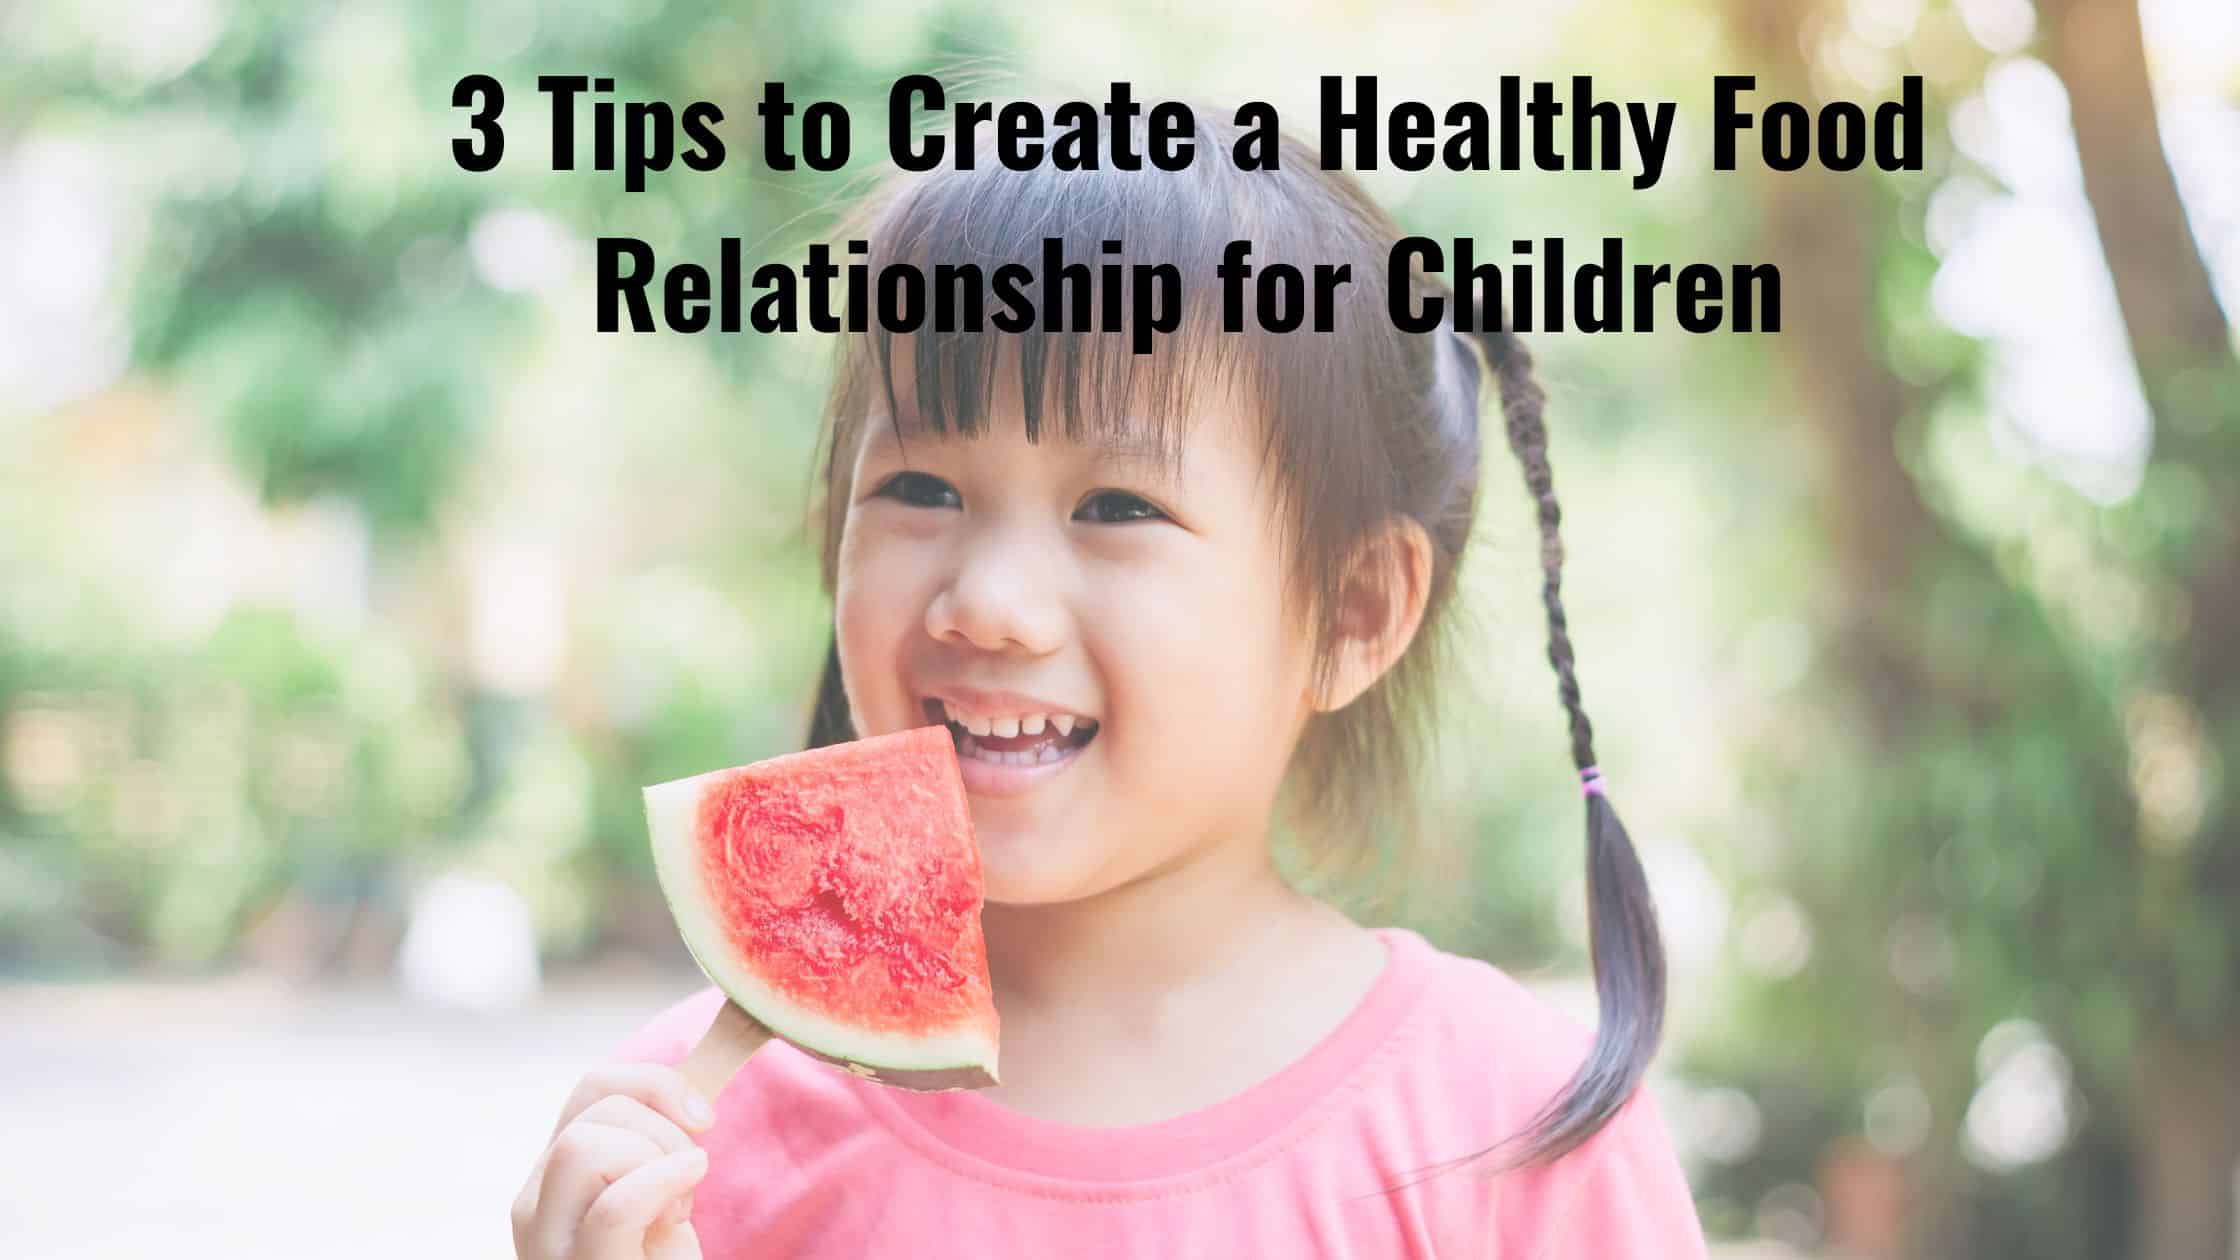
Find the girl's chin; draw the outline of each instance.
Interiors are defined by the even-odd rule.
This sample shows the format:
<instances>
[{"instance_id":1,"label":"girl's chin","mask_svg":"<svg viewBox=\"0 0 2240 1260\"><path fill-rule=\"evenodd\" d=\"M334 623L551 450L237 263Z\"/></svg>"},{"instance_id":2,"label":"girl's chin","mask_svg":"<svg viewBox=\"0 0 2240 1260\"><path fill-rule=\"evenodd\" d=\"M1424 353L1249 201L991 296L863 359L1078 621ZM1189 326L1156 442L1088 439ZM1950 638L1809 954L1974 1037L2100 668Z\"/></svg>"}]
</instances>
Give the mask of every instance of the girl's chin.
<instances>
[{"instance_id":1,"label":"girl's chin","mask_svg":"<svg viewBox=\"0 0 2240 1260\"><path fill-rule=\"evenodd\" d=\"M1070 881L1054 878L1055 872L1014 869L1010 862L989 866L985 852L983 856L984 899L989 906L1019 909L1058 904L1077 899L1077 894L1069 887Z\"/></svg>"}]
</instances>

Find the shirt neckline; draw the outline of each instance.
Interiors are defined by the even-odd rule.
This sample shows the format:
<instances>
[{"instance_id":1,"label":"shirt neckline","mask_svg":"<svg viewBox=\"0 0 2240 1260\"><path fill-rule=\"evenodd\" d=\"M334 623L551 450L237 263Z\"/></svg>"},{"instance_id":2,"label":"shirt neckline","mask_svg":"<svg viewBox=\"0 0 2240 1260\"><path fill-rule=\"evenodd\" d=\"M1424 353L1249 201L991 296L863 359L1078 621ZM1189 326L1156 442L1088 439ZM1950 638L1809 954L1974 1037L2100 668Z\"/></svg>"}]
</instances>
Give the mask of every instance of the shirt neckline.
<instances>
[{"instance_id":1,"label":"shirt neckline","mask_svg":"<svg viewBox=\"0 0 2240 1260\"><path fill-rule=\"evenodd\" d=\"M1387 963L1353 1011L1299 1059L1228 1099L1164 1121L1120 1128L1079 1126L1024 1115L973 1092L915 1093L851 1079L870 1111L906 1142L946 1165L987 1178L1018 1181L1047 1190L1051 1178L1070 1183L1138 1184L1206 1173L1284 1135L1358 1070L1401 1024L1429 976L1432 947L1414 931L1382 927L1373 933L1387 946Z\"/></svg>"}]
</instances>

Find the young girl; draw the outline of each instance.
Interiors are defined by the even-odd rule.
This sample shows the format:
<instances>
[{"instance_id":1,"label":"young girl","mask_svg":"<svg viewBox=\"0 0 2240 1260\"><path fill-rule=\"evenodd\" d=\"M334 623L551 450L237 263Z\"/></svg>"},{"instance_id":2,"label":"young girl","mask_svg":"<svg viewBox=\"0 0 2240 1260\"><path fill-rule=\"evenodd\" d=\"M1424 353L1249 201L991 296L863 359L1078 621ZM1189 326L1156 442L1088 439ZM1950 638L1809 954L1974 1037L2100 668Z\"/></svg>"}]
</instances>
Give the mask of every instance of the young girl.
<instances>
[{"instance_id":1,"label":"young girl","mask_svg":"<svg viewBox=\"0 0 2240 1260\"><path fill-rule=\"evenodd\" d=\"M1539 390L1514 336L1397 332L1387 314L1385 256L1400 232L1351 180L1287 141L1278 173L1235 171L1225 111L1199 111L1199 160L1182 172L1008 172L991 155L895 184L863 214L872 263L1040 263L1043 237L1061 237L1095 282L1105 261L1174 261L1191 280L1179 329L1139 356L1122 333L844 334L829 418L824 570L835 604L835 640L810 737L815 744L945 722L955 737L986 878L985 936L1002 1025L1002 1085L979 1093L916 1094L874 1085L773 1044L713 1099L697 1098L674 1069L723 1001L711 988L664 1013L576 1090L513 1209L518 1253L534 1260L809 1256L1686 1258L1704 1253L1688 1191L1641 1079L1662 1024L1663 960L1642 873L1597 773L1558 589L1562 557ZM1392 839L1434 686L1437 640L1477 501L1483 376L1489 374L1539 519L1549 648L1586 802L1598 1028L1591 1038L1490 965L1442 953L1408 930L1365 928L1288 885L1270 860L1271 833L1286 825L1333 851ZM1351 264L1331 331L1226 332L1212 275L1228 240L1250 240L1254 262ZM1410 302L1443 289L1416 275Z\"/></svg>"}]
</instances>

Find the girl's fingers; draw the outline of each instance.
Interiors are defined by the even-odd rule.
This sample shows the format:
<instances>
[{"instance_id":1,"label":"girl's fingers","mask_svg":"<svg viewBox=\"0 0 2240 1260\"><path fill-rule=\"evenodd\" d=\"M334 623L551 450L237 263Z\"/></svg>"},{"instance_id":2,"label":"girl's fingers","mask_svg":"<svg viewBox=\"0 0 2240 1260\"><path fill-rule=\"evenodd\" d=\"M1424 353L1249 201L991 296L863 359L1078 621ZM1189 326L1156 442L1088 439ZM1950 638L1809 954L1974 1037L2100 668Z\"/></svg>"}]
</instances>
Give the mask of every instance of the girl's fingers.
<instances>
[{"instance_id":1,"label":"girl's fingers","mask_svg":"<svg viewBox=\"0 0 2240 1260\"><path fill-rule=\"evenodd\" d=\"M532 1232L552 1256L569 1255L570 1241L596 1201L611 1186L639 1169L668 1157L651 1139L627 1130L579 1121L569 1126L552 1142L533 1214Z\"/></svg>"},{"instance_id":2,"label":"girl's fingers","mask_svg":"<svg viewBox=\"0 0 2240 1260\"><path fill-rule=\"evenodd\" d=\"M600 1124L637 1133L654 1142L664 1154L673 1154L695 1145L694 1139L669 1118L633 1098L621 1095L610 1095L595 1102L579 1114L576 1122Z\"/></svg>"},{"instance_id":3,"label":"girl's fingers","mask_svg":"<svg viewBox=\"0 0 2240 1260\"><path fill-rule=\"evenodd\" d=\"M704 1100L674 1069L652 1064L612 1064L587 1073L564 1106L553 1137L532 1168L514 1202L511 1214L517 1249L527 1254L531 1244L552 1245L556 1220L561 1230L570 1230L605 1184L640 1163L693 1146L689 1133L704 1130L713 1118ZM634 1135L645 1143L632 1161L601 1180L601 1160L614 1155L615 1143L596 1134L570 1134L586 1118L592 1127ZM556 1192L564 1199L548 1203ZM556 1242L565 1248L565 1233Z\"/></svg>"},{"instance_id":4,"label":"girl's fingers","mask_svg":"<svg viewBox=\"0 0 2240 1260\"><path fill-rule=\"evenodd\" d=\"M580 1081L564 1107L554 1130L555 1136L580 1114L605 1097L617 1095L633 1098L666 1117L690 1134L703 1131L713 1123L714 1115L709 1103L673 1068L655 1064L607 1064L590 1072Z\"/></svg>"},{"instance_id":5,"label":"girl's fingers","mask_svg":"<svg viewBox=\"0 0 2240 1260\"><path fill-rule=\"evenodd\" d=\"M637 1260L648 1253L648 1235L672 1203L691 1191L708 1169L705 1152L695 1147L640 1166L607 1186L591 1203L576 1234L577 1249L574 1254L582 1260Z\"/></svg>"}]
</instances>

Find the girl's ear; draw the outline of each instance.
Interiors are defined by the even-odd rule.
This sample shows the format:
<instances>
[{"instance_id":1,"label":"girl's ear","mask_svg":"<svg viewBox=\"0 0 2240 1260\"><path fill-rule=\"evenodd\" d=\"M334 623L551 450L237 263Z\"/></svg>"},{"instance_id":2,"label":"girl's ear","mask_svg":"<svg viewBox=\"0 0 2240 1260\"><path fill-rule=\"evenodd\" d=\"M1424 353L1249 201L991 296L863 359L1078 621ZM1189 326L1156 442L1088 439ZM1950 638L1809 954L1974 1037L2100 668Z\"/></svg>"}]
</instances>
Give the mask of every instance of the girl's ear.
<instances>
[{"instance_id":1,"label":"girl's ear","mask_svg":"<svg viewBox=\"0 0 2240 1260\"><path fill-rule=\"evenodd\" d=\"M1413 641L1428 604L1433 566L1433 545L1424 527L1411 517L1396 517L1363 541L1336 592L1331 625L1335 635L1330 667L1309 697L1315 710L1327 712L1341 709L1361 696L1399 660Z\"/></svg>"}]
</instances>

